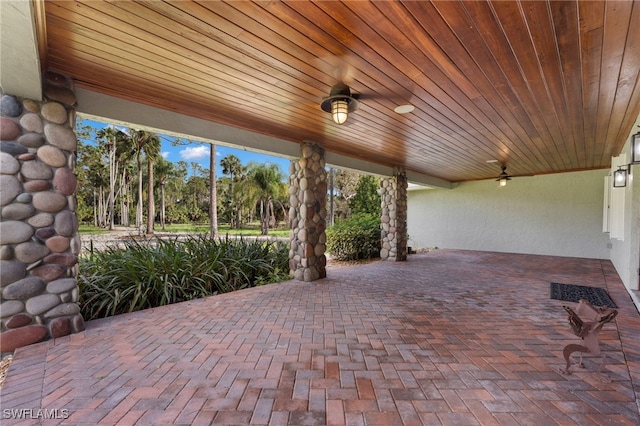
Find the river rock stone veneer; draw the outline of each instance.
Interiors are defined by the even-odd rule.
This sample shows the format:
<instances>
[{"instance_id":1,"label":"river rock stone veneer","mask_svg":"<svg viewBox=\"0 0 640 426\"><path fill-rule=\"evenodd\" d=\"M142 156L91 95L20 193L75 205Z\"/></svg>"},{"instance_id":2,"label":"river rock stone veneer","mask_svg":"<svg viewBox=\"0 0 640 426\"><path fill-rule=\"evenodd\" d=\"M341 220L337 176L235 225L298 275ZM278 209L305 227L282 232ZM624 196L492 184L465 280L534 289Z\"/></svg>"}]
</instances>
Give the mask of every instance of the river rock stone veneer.
<instances>
[{"instance_id":1,"label":"river rock stone veneer","mask_svg":"<svg viewBox=\"0 0 640 426\"><path fill-rule=\"evenodd\" d=\"M381 189L380 193L381 197L381 249L380 254L381 260L386 260L405 261L407 257L407 191L408 183L405 170L399 168L394 168L394 177L381 179L380 185Z\"/></svg>"},{"instance_id":2,"label":"river rock stone veneer","mask_svg":"<svg viewBox=\"0 0 640 426\"><path fill-rule=\"evenodd\" d=\"M0 321L0 352L6 352L50 338L57 338L85 329L78 302L78 256L80 249L75 193L77 182L74 172L77 142L74 128L76 99L71 87L71 81L64 76L52 73L45 73L44 101L25 100L0 91Z\"/></svg>"},{"instance_id":3,"label":"river rock stone veneer","mask_svg":"<svg viewBox=\"0 0 640 426\"><path fill-rule=\"evenodd\" d=\"M316 144L306 142L301 144L301 158L290 163L290 175L289 198L290 203L289 218L291 225L290 248L289 256L291 272L296 280L309 282L326 277L326 258L325 254L326 246L326 210L327 176L325 169L325 152L323 148Z\"/></svg>"}]
</instances>

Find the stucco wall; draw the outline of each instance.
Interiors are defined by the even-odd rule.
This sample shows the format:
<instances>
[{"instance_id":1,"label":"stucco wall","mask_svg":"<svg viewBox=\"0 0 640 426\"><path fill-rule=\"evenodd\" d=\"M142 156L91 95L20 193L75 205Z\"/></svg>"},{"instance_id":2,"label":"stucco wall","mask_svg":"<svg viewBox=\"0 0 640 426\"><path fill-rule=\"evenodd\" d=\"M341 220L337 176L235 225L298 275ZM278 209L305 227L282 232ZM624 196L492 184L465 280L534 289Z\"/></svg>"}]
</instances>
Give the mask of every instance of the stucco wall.
<instances>
[{"instance_id":1,"label":"stucco wall","mask_svg":"<svg viewBox=\"0 0 640 426\"><path fill-rule=\"evenodd\" d=\"M621 239L611 239L612 249L610 254L610 258L625 286L632 290L640 290L640 282L639 278L640 268L640 165L632 165L627 181L627 186L623 189L619 189L625 192L624 216L624 237ZM631 157L630 152L630 137L623 149L623 153L629 153L625 160Z\"/></svg>"},{"instance_id":2,"label":"stucco wall","mask_svg":"<svg viewBox=\"0 0 640 426\"><path fill-rule=\"evenodd\" d=\"M416 247L434 247L590 258L609 259L609 235L602 232L603 182L608 170L591 171L515 178L505 187L500 188L493 180L462 183L452 190L438 189L414 190L408 192L408 221L409 245Z\"/></svg>"}]
</instances>

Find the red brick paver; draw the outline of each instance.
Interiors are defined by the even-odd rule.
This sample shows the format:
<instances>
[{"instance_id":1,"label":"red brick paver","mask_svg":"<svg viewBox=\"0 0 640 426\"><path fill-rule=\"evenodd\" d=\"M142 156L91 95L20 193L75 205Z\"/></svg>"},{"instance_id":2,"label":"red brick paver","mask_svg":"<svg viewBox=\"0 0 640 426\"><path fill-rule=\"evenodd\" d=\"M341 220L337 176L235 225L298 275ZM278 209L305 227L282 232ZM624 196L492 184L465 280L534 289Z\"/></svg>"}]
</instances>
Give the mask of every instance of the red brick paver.
<instances>
[{"instance_id":1,"label":"red brick paver","mask_svg":"<svg viewBox=\"0 0 640 426\"><path fill-rule=\"evenodd\" d=\"M329 278L311 283L286 282L88 323L86 332L17 350L1 394L3 424L123 424L388 425L617 424L640 425L640 316L609 261L466 251L440 250L409 257L408 262L382 262L329 269ZM549 299L549 282L606 287L620 310L615 322L607 324L599 336L608 359L606 371L599 373L597 359L585 356L585 370L574 366L575 374L561 375L563 345L580 342L571 332L561 302ZM26 421L11 419L19 414L35 417Z\"/></svg>"}]
</instances>

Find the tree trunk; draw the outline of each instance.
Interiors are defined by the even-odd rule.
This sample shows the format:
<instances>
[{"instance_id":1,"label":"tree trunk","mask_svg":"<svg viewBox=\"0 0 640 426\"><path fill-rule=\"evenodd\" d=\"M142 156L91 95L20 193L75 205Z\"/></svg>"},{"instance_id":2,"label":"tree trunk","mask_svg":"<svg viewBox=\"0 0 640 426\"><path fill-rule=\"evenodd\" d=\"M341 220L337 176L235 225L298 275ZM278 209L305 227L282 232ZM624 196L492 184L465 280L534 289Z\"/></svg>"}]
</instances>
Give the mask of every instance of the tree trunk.
<instances>
[{"instance_id":1,"label":"tree trunk","mask_svg":"<svg viewBox=\"0 0 640 426\"><path fill-rule=\"evenodd\" d=\"M115 158L116 156L116 146L113 141L109 149L109 192L108 205L109 209L108 213L109 217L109 229L112 230L114 229L115 221L115 190L117 178L117 166Z\"/></svg>"},{"instance_id":2,"label":"tree trunk","mask_svg":"<svg viewBox=\"0 0 640 426\"><path fill-rule=\"evenodd\" d=\"M154 169L153 162L151 158L147 158L148 168L148 194L147 217L147 235L154 235L155 210L154 187L154 180L153 175Z\"/></svg>"},{"instance_id":3,"label":"tree trunk","mask_svg":"<svg viewBox=\"0 0 640 426\"><path fill-rule=\"evenodd\" d=\"M273 200L269 200L268 203L268 214L267 216L269 228L276 228L277 220L277 218L274 207Z\"/></svg>"},{"instance_id":4,"label":"tree trunk","mask_svg":"<svg viewBox=\"0 0 640 426\"><path fill-rule=\"evenodd\" d=\"M93 192L93 210L94 222L94 226L98 227L98 219L97 204L97 200L96 191L94 187Z\"/></svg>"},{"instance_id":5,"label":"tree trunk","mask_svg":"<svg viewBox=\"0 0 640 426\"><path fill-rule=\"evenodd\" d=\"M141 232L143 211L142 202L143 195L142 176L142 166L140 156L137 160L138 170L138 197L136 209L136 229Z\"/></svg>"},{"instance_id":6,"label":"tree trunk","mask_svg":"<svg viewBox=\"0 0 640 426\"><path fill-rule=\"evenodd\" d=\"M121 226L129 227L129 213L128 209L129 207L127 199L129 195L128 190L128 186L126 180L126 170L124 170L120 178L120 187L119 191L120 195L121 220Z\"/></svg>"},{"instance_id":7,"label":"tree trunk","mask_svg":"<svg viewBox=\"0 0 640 426\"><path fill-rule=\"evenodd\" d=\"M234 189L235 179L235 174L231 173L230 186L229 191L231 200L230 223L230 227L233 229L240 229L241 226L240 209L236 200Z\"/></svg>"},{"instance_id":8,"label":"tree trunk","mask_svg":"<svg viewBox=\"0 0 640 426\"><path fill-rule=\"evenodd\" d=\"M210 207L209 211L210 219L210 234L211 238L217 238L218 234L217 204L216 159L216 147L213 143L210 146L210 177L209 175L210 183Z\"/></svg>"},{"instance_id":9,"label":"tree trunk","mask_svg":"<svg viewBox=\"0 0 640 426\"><path fill-rule=\"evenodd\" d=\"M98 199L98 221L99 227L103 228L106 227L105 209L104 188L105 187L100 186L99 188Z\"/></svg>"},{"instance_id":10,"label":"tree trunk","mask_svg":"<svg viewBox=\"0 0 640 426\"><path fill-rule=\"evenodd\" d=\"M329 179L330 199L329 223L329 227L330 226L334 225L334 219L335 221L334 214L334 176L335 170L332 166L329 171L330 171Z\"/></svg>"},{"instance_id":11,"label":"tree trunk","mask_svg":"<svg viewBox=\"0 0 640 426\"><path fill-rule=\"evenodd\" d=\"M163 182L161 185L161 202L160 221L163 232L165 229L166 214L165 189L165 185Z\"/></svg>"},{"instance_id":12,"label":"tree trunk","mask_svg":"<svg viewBox=\"0 0 640 426\"><path fill-rule=\"evenodd\" d=\"M260 201L260 205L261 227L261 234L263 235L267 235L268 233L268 222L269 218L268 209L268 203L265 203L263 199L261 199Z\"/></svg>"},{"instance_id":13,"label":"tree trunk","mask_svg":"<svg viewBox=\"0 0 640 426\"><path fill-rule=\"evenodd\" d=\"M98 188L97 209L97 225L98 227L102 227L102 186Z\"/></svg>"}]
</instances>

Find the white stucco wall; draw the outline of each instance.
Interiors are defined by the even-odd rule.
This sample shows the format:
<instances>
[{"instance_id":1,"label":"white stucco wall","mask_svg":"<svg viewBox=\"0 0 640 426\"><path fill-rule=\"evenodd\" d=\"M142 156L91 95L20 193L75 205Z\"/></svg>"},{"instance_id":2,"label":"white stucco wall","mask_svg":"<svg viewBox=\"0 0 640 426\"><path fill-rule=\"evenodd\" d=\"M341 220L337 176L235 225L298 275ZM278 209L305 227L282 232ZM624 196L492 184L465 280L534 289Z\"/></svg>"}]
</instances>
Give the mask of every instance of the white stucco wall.
<instances>
[{"instance_id":1,"label":"white stucco wall","mask_svg":"<svg viewBox=\"0 0 640 426\"><path fill-rule=\"evenodd\" d=\"M640 272L640 165L631 165L626 187L620 189L624 194L625 202L623 216L623 227L624 229L622 238L611 240L612 247L611 251L610 258L620 277L626 287L632 290L640 290L640 280L639 276ZM630 142L628 141L623 149L623 153L628 153L626 158L630 158ZM640 123L640 117L637 122Z\"/></svg>"},{"instance_id":2,"label":"white stucco wall","mask_svg":"<svg viewBox=\"0 0 640 426\"><path fill-rule=\"evenodd\" d=\"M34 19L34 8L44 7L44 3L28 1L12 1L0 0L0 86L5 93L36 100L42 99L42 87L40 59L38 53L38 46L36 26Z\"/></svg>"},{"instance_id":3,"label":"white stucco wall","mask_svg":"<svg viewBox=\"0 0 640 426\"><path fill-rule=\"evenodd\" d=\"M414 247L433 247L589 258L610 259L610 242L608 234L602 232L603 200L603 181L609 170L590 171L515 178L505 187L500 188L494 180L461 183L454 189L426 189L408 191L408 222L409 244Z\"/></svg>"}]
</instances>

